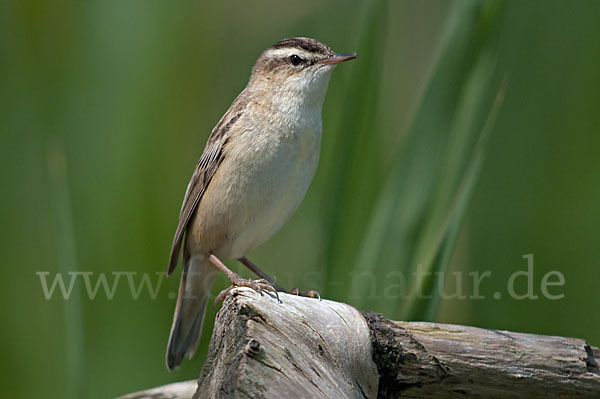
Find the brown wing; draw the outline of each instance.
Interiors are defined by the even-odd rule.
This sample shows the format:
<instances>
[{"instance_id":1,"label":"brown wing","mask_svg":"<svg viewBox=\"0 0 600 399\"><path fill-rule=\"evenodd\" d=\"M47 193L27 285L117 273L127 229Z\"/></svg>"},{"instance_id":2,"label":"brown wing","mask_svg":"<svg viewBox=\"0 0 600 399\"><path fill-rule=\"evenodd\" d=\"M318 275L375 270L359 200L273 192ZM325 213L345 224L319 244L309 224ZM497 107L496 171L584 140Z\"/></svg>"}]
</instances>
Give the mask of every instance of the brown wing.
<instances>
[{"instance_id":1,"label":"brown wing","mask_svg":"<svg viewBox=\"0 0 600 399\"><path fill-rule=\"evenodd\" d=\"M180 213L179 220L171 248L169 264L167 275L171 274L177 265L182 239L188 224L201 198L223 158L223 147L218 140L216 143L209 143L197 164L191 179L188 185Z\"/></svg>"},{"instance_id":2,"label":"brown wing","mask_svg":"<svg viewBox=\"0 0 600 399\"><path fill-rule=\"evenodd\" d=\"M187 229L188 224L213 176L224 158L224 149L228 141L229 132L234 124L242 114L239 108L239 97L234 102L228 111L213 130L202 155L199 160L187 188L180 213L178 225L176 230L171 249L167 275L171 274L177 265L183 236Z\"/></svg>"}]
</instances>

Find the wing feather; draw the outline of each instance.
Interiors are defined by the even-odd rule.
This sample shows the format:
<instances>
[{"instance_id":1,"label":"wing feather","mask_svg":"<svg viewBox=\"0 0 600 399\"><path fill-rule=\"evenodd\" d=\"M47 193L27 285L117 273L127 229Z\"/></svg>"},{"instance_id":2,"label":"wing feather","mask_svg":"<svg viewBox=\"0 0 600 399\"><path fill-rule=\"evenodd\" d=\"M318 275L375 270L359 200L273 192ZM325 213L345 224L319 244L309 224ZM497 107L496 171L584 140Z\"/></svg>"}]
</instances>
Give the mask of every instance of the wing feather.
<instances>
[{"instance_id":1,"label":"wing feather","mask_svg":"<svg viewBox=\"0 0 600 399\"><path fill-rule=\"evenodd\" d=\"M178 223L172 244L167 275L171 274L177 265L183 237L187 229L189 223L198 205L211 180L225 156L224 150L227 144L229 137L229 132L241 115L241 110L236 109L239 102L235 101L227 112L213 130L201 157L196 165L195 169L187 188L180 213Z\"/></svg>"}]
</instances>

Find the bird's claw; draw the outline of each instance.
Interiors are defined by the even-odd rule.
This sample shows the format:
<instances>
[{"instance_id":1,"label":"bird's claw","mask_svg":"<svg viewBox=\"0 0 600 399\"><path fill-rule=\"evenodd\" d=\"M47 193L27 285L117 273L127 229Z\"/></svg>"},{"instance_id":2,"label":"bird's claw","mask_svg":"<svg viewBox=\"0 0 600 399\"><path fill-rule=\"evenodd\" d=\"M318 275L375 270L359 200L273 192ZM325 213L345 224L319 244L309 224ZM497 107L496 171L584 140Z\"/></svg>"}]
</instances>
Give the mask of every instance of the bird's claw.
<instances>
[{"instance_id":1,"label":"bird's claw","mask_svg":"<svg viewBox=\"0 0 600 399\"><path fill-rule=\"evenodd\" d=\"M288 292L289 294L301 296L305 297L316 298L320 300L321 300L321 297L319 292L314 290L304 291L306 292L300 292L298 288L294 288Z\"/></svg>"},{"instance_id":2,"label":"bird's claw","mask_svg":"<svg viewBox=\"0 0 600 399\"><path fill-rule=\"evenodd\" d=\"M259 293L262 297L264 291L273 293L277 299L280 304L281 301L277 291L270 282L264 279L255 280L245 279L239 276L235 275L230 278L232 285L220 292L216 297L214 301L213 307L216 312L216 307L219 302L223 302L226 297L229 293L234 287L247 287L252 289Z\"/></svg>"}]
</instances>

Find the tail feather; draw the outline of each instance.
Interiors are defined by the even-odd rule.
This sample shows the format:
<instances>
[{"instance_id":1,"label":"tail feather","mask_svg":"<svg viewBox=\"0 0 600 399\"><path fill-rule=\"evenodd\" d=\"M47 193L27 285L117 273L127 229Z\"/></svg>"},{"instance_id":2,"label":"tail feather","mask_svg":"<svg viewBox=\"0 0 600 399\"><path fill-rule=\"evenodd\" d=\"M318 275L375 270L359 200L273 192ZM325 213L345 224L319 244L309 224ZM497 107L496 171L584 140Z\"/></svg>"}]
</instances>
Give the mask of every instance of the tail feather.
<instances>
[{"instance_id":1,"label":"tail feather","mask_svg":"<svg viewBox=\"0 0 600 399\"><path fill-rule=\"evenodd\" d=\"M201 333L206 308L210 293L217 271L207 258L190 257L184 256L184 264L177 302L167 350L166 360L168 369L171 370L179 366L185 356L192 357L196 351Z\"/></svg>"}]
</instances>

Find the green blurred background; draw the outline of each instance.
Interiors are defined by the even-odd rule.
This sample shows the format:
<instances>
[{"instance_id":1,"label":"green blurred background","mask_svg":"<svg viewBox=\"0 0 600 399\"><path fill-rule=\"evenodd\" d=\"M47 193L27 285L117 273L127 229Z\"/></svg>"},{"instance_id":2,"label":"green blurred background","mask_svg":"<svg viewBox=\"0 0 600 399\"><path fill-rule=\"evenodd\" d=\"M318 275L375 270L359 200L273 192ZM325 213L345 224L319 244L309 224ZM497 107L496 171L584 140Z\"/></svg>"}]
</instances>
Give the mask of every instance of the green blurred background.
<instances>
[{"instance_id":1,"label":"green blurred background","mask_svg":"<svg viewBox=\"0 0 600 399\"><path fill-rule=\"evenodd\" d=\"M281 1L144 1L83 2L3 1L0 7L0 107L2 195L2 322L0 351L4 365L0 378L4 397L105 398L199 375L215 315L210 309L197 355L176 372L166 372L164 357L179 276L164 279L154 300L146 289L134 300L123 276L111 300L101 291L92 301L80 279L68 301L58 293L46 301L38 272L62 273L90 271L93 286L100 273L136 272L136 285L146 272L155 285L165 266L185 187L211 129L247 81L251 67L260 52L280 38L303 35L317 38L340 52L358 51L359 59L337 68L323 109L324 133L321 164L305 200L290 223L249 257L285 286L320 290L323 296L400 319L419 319L528 332L582 337L600 346L600 320L596 297L600 274L600 111L600 1L517 1ZM461 272L463 294L474 294L468 272L492 272L479 289L484 299L442 299L436 288L443 280L416 282L409 277L419 264L430 272ZM533 288L539 299L516 300L507 294L507 281L514 272L527 269L526 254L534 254ZM561 271L566 283L549 291L565 298L553 300L542 297L539 284L548 271ZM389 291L397 272L406 277L406 299ZM503 104L494 103L497 91L508 81ZM431 300L415 300L415 290L433 293ZM457 292L453 277L445 282L446 293ZM521 276L515 286L519 294L528 289ZM214 292L227 284L222 278Z\"/></svg>"}]
</instances>

